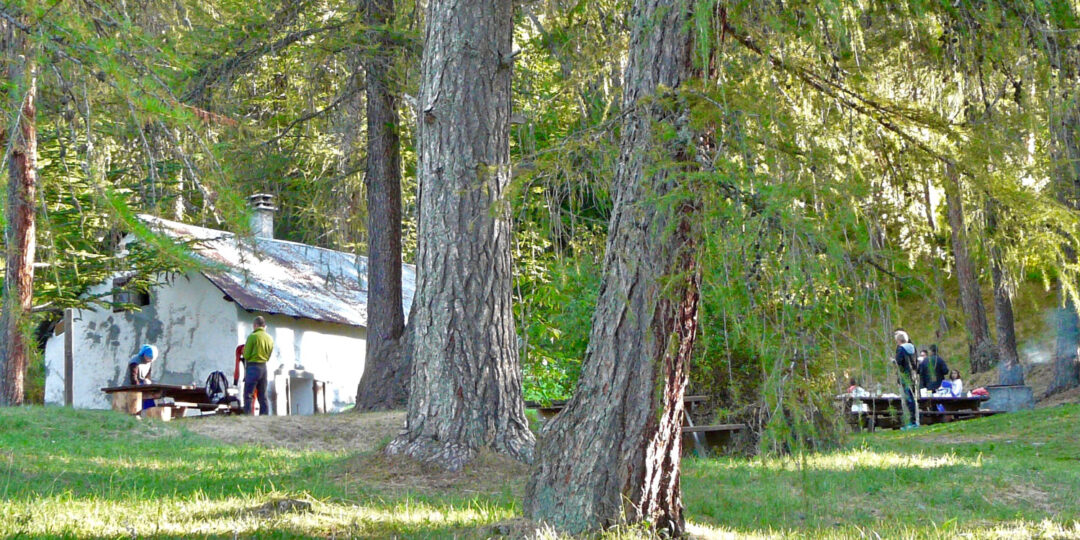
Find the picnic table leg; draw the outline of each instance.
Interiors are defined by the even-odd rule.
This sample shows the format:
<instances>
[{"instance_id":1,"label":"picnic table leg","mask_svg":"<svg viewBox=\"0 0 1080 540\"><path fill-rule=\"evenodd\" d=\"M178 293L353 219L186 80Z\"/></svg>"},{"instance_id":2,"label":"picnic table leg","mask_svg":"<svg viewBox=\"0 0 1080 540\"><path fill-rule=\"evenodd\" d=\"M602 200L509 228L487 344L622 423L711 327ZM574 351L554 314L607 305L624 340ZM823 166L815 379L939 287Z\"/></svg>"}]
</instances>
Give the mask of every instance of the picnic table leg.
<instances>
[{"instance_id":1,"label":"picnic table leg","mask_svg":"<svg viewBox=\"0 0 1080 540\"><path fill-rule=\"evenodd\" d=\"M142 392L133 392L135 391L125 392L121 391L112 393L112 407L114 411L133 415L137 414L141 411L142 399Z\"/></svg>"}]
</instances>

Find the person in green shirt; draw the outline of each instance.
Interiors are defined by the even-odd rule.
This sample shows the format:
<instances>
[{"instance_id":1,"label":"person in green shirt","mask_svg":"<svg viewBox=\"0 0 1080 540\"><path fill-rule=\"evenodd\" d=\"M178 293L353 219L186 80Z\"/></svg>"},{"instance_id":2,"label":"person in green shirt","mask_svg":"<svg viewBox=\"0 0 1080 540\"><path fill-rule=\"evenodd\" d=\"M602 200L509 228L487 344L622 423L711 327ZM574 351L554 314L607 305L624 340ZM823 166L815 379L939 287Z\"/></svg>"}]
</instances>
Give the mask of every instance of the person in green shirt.
<instances>
[{"instance_id":1,"label":"person in green shirt","mask_svg":"<svg viewBox=\"0 0 1080 540\"><path fill-rule=\"evenodd\" d=\"M266 364L273 352L274 342L273 338L265 331L266 325L265 319L261 316L257 316L253 321L254 330L247 338L243 351L243 357L246 363L244 386L244 409L246 414L253 414L253 401L257 397L260 415L266 415L271 414L266 396L267 380L267 371Z\"/></svg>"}]
</instances>

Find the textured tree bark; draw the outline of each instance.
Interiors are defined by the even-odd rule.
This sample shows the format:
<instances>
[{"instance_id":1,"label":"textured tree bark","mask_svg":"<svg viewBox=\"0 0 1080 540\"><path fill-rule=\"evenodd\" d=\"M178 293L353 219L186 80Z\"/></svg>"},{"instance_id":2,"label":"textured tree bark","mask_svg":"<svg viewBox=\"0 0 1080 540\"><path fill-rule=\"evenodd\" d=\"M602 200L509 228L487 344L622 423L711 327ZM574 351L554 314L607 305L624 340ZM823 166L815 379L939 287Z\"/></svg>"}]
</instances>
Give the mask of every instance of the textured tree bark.
<instances>
[{"instance_id":1,"label":"textured tree bark","mask_svg":"<svg viewBox=\"0 0 1080 540\"><path fill-rule=\"evenodd\" d=\"M403 363L401 340L405 325L402 303L401 238L401 189L400 142L398 130L397 98L390 86L390 70L393 58L393 47L387 38L386 28L394 14L394 0L365 0L366 21L369 26L369 42L375 45L366 63L366 78L367 156L365 177L368 214L368 317L365 370L357 391L357 410L380 410L404 407L407 396L408 365Z\"/></svg>"},{"instance_id":2,"label":"textured tree bark","mask_svg":"<svg viewBox=\"0 0 1080 540\"><path fill-rule=\"evenodd\" d=\"M29 330L34 273L33 265L35 258L35 206L37 145L36 140L36 69L30 58L27 41L6 21L0 21L0 57L7 65L8 91L5 109L16 113L19 117L6 141L9 182L8 180L5 238L6 256L0 322L0 405L22 405L25 394L24 380L33 341L29 336Z\"/></svg>"},{"instance_id":3,"label":"textured tree bark","mask_svg":"<svg viewBox=\"0 0 1080 540\"><path fill-rule=\"evenodd\" d=\"M406 454L457 471L483 446L524 460L531 460L535 441L525 418L521 375L511 302L510 221L504 199L510 176L509 153L513 11L511 0L434 0L429 3L418 104L420 204L417 295L410 325L415 333L406 426L386 450L392 454Z\"/></svg>"},{"instance_id":4,"label":"textured tree bark","mask_svg":"<svg viewBox=\"0 0 1080 540\"><path fill-rule=\"evenodd\" d=\"M545 426L538 445L538 458L526 490L525 514L573 534L625 522L649 522L658 529L680 536L685 530L680 489L681 427L688 363L696 335L699 280L696 255L699 233L695 228L696 203L678 188L682 171L666 169L659 162L677 163L687 168L689 142L683 112L652 98L659 92L678 88L691 74L690 6L687 0L635 0L630 16L633 26L624 87L621 150L614 181L614 205L605 254L604 277L592 323L590 341L577 389L566 409ZM653 127L662 123L675 126L675 139L660 142Z\"/></svg>"},{"instance_id":5,"label":"textured tree bark","mask_svg":"<svg viewBox=\"0 0 1080 540\"><path fill-rule=\"evenodd\" d=\"M1014 322L1014 314L1011 297L1006 280L1001 250L992 244L989 251L994 294L994 304L997 335L998 370L998 385L1024 385L1024 373L1017 350ZM992 236L997 230L997 210L995 201L989 200L986 206L987 232Z\"/></svg>"},{"instance_id":6,"label":"textured tree bark","mask_svg":"<svg viewBox=\"0 0 1080 540\"><path fill-rule=\"evenodd\" d=\"M1064 307L1058 310L1056 316L1056 341L1053 376L1044 397L1065 391L1080 386L1080 358L1078 358L1078 349L1080 349L1080 321L1075 304L1063 296Z\"/></svg>"},{"instance_id":7,"label":"textured tree bark","mask_svg":"<svg viewBox=\"0 0 1080 540\"><path fill-rule=\"evenodd\" d=\"M1052 130L1055 162L1062 164L1055 175L1055 188L1057 200L1074 211L1080 209L1080 106L1076 101L1077 67L1077 53L1069 47L1062 65L1061 78L1062 88L1072 89L1068 94L1072 99L1062 104L1064 113ZM1080 386L1080 359L1077 352L1080 345L1080 321L1074 300L1068 298L1063 289L1061 299L1064 307L1057 311L1057 331L1053 377L1046 391L1047 396ZM1076 262L1076 252L1067 244L1063 250L1069 262Z\"/></svg>"},{"instance_id":8,"label":"textured tree bark","mask_svg":"<svg viewBox=\"0 0 1080 540\"><path fill-rule=\"evenodd\" d=\"M956 272L968 338L970 366L972 374L989 370L995 364L995 348L990 338L986 314L977 277L968 251L961 189L959 175L951 165L946 165L946 200Z\"/></svg>"}]
</instances>

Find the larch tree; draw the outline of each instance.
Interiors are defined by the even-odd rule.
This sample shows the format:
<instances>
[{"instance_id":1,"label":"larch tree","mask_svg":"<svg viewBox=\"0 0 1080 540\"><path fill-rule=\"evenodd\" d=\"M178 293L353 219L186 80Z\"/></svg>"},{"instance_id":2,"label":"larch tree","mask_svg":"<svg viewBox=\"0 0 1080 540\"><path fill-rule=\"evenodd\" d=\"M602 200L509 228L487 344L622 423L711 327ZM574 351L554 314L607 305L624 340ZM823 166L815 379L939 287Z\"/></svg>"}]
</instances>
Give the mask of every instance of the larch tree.
<instances>
[{"instance_id":1,"label":"larch tree","mask_svg":"<svg viewBox=\"0 0 1080 540\"><path fill-rule=\"evenodd\" d=\"M948 307L941 268L939 264L930 264L933 277L933 291L935 303L938 313L938 320L935 332L935 338L940 341L949 332L948 313ZM923 202L928 228L927 243L931 248L931 253L935 262L942 259L939 247L935 239L937 232L931 196L931 184L928 178L923 181Z\"/></svg>"},{"instance_id":2,"label":"larch tree","mask_svg":"<svg viewBox=\"0 0 1080 540\"><path fill-rule=\"evenodd\" d=\"M962 186L959 174L952 165L946 165L945 191L947 211L954 262L954 268L959 288L961 307L963 311L968 340L970 367L972 373L987 371L995 365L995 346L991 339L984 305L974 264L969 251L964 213Z\"/></svg>"},{"instance_id":3,"label":"larch tree","mask_svg":"<svg viewBox=\"0 0 1080 540\"><path fill-rule=\"evenodd\" d=\"M683 402L691 351L696 337L700 274L697 263L700 235L697 222L698 207L685 182L694 168L686 109L681 109L675 93L692 75L691 3L686 0L635 0L630 15L632 26L628 63L625 69L620 154L613 181L614 203L604 259L603 278L578 387L565 410L545 425L538 444L537 460L527 486L525 514L571 533L607 527L624 522L647 522L676 536L685 532L680 486L681 427L684 416Z\"/></svg>"},{"instance_id":4,"label":"larch tree","mask_svg":"<svg viewBox=\"0 0 1080 540\"><path fill-rule=\"evenodd\" d=\"M985 306L982 298L977 271L969 250L966 220L964 209L964 192L961 172L954 163L946 162L945 169L944 188L953 254L955 275L957 279L968 342L970 367L972 373L984 372L994 367L997 355L989 330ZM977 34L965 11L951 16L946 25L946 54L959 79L965 120L968 126L973 128L986 123L989 111L978 112L978 104L982 103L976 78L979 69L974 66L974 38Z\"/></svg>"},{"instance_id":5,"label":"larch tree","mask_svg":"<svg viewBox=\"0 0 1080 540\"><path fill-rule=\"evenodd\" d=\"M998 372L998 385L1024 385L1024 372L1017 349L1013 304L1001 247L992 243L989 248L997 338ZM990 238L990 242L994 242L993 236L997 232L999 208L997 202L992 199L987 202L986 209L987 233Z\"/></svg>"},{"instance_id":6,"label":"larch tree","mask_svg":"<svg viewBox=\"0 0 1080 540\"><path fill-rule=\"evenodd\" d=\"M404 429L386 450L391 454L404 454L454 470L459 469L485 446L525 461L531 460L535 441L525 416L518 344L512 312L511 230L506 199L510 177L509 144L511 93L513 6L510 0L433 1L428 6L417 109L419 202L417 290L409 324L414 326L407 419Z\"/></svg>"},{"instance_id":7,"label":"larch tree","mask_svg":"<svg viewBox=\"0 0 1080 540\"><path fill-rule=\"evenodd\" d=\"M365 56L367 147L365 182L368 213L368 278L367 331L365 369L357 391L357 410L376 410L400 407L407 401L408 365L402 352L402 340L405 324L402 302L402 248L401 229L402 217L400 144L397 94L390 76L395 48L387 34L394 15L394 0L362 0L368 27Z\"/></svg>"},{"instance_id":8,"label":"larch tree","mask_svg":"<svg viewBox=\"0 0 1080 540\"><path fill-rule=\"evenodd\" d=\"M1058 92L1047 97L1056 107L1057 114L1052 116L1050 129L1052 159L1058 165L1052 170L1054 196L1064 207L1080 212L1080 95L1077 91L1077 85L1080 81L1080 55L1070 34L1060 31L1067 25L1051 24L1045 26L1050 30L1039 32L1033 42L1043 44L1049 63L1057 67L1056 78ZM1080 386L1080 316L1077 309L1077 285L1073 282L1062 287L1060 298L1062 305L1056 313L1056 338L1052 378L1044 395L1048 396ZM1062 247L1066 264L1077 264L1077 254L1074 248L1067 244ZM1059 12L1075 23L1077 15L1072 6L1054 2L1062 8ZM1071 288L1072 296L1065 290Z\"/></svg>"},{"instance_id":9,"label":"larch tree","mask_svg":"<svg viewBox=\"0 0 1080 540\"><path fill-rule=\"evenodd\" d=\"M1060 80L1069 84L1070 91L1066 93L1072 98L1061 105L1063 109L1062 116L1054 125L1052 131L1055 161L1063 164L1056 168L1054 182L1055 197L1065 206L1075 211L1080 210L1080 106L1075 88L1076 80L1075 53L1070 52L1061 71ZM1045 395L1051 395L1080 386L1080 318L1076 305L1077 300L1066 293L1063 287L1060 298L1062 305L1056 315L1056 338L1053 375ZM1065 245L1063 251L1068 264L1076 264L1077 253L1071 246ZM1077 289L1073 283L1074 294Z\"/></svg>"},{"instance_id":10,"label":"larch tree","mask_svg":"<svg viewBox=\"0 0 1080 540\"><path fill-rule=\"evenodd\" d=\"M5 264L0 321L0 405L22 405L25 395L25 377L31 351L34 343L29 331L32 298L36 241L35 232L35 193L37 185L36 67L31 57L29 39L7 18L0 20L0 61L6 64L7 86L2 129L8 133L0 138L6 151L5 160L8 166L6 225L4 232Z\"/></svg>"}]
</instances>

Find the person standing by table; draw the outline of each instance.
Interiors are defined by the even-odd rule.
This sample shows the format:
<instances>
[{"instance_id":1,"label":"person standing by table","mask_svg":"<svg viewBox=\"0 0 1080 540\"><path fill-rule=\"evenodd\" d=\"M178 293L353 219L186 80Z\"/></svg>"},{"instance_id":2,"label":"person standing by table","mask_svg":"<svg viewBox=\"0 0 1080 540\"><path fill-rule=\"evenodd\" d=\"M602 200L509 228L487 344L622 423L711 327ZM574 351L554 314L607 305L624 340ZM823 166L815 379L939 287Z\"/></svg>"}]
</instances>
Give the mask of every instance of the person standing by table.
<instances>
[{"instance_id":1,"label":"person standing by table","mask_svg":"<svg viewBox=\"0 0 1080 540\"><path fill-rule=\"evenodd\" d=\"M267 382L267 371L266 364L272 354L274 346L274 339L265 331L266 325L265 319L261 316L257 316L253 321L254 330L247 338L243 351L243 357L246 362L244 389L244 409L246 414L253 414L253 403L256 393L261 416L271 414L266 396Z\"/></svg>"},{"instance_id":2,"label":"person standing by table","mask_svg":"<svg viewBox=\"0 0 1080 540\"><path fill-rule=\"evenodd\" d=\"M930 345L930 354L925 358L920 360L918 367L918 372L921 388L925 388L932 393L937 391L942 382L949 373L949 369L944 360L938 354L937 345Z\"/></svg>"},{"instance_id":3,"label":"person standing by table","mask_svg":"<svg viewBox=\"0 0 1080 540\"><path fill-rule=\"evenodd\" d=\"M919 426L918 421L914 394L915 388L913 373L916 367L916 350L907 333L902 330L897 330L894 334L894 338L897 345L894 360L898 368L898 382L901 387L904 410L904 419L906 423L902 429L910 429Z\"/></svg>"}]
</instances>

